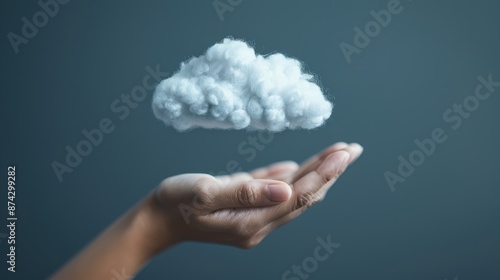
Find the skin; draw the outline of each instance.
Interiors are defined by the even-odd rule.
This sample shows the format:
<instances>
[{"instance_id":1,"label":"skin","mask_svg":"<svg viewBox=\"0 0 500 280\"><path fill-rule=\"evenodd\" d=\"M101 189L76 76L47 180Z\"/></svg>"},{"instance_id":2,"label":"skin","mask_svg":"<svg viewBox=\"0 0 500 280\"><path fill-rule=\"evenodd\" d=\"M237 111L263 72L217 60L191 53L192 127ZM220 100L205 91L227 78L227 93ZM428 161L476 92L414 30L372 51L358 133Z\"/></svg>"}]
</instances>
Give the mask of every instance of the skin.
<instances>
[{"instance_id":1,"label":"skin","mask_svg":"<svg viewBox=\"0 0 500 280\"><path fill-rule=\"evenodd\" d=\"M217 243L248 249L255 247L273 230L295 218L310 207L323 199L330 188L349 165L361 155L363 149L358 143L348 144L342 142L334 144L305 162L300 166L293 162L281 162L249 172L241 172L226 176L213 177L207 174L182 174L165 179L156 189L116 221L82 251L52 276L51 279L129 279L157 254L179 243L186 241L196 241Z\"/></svg>"}]
</instances>

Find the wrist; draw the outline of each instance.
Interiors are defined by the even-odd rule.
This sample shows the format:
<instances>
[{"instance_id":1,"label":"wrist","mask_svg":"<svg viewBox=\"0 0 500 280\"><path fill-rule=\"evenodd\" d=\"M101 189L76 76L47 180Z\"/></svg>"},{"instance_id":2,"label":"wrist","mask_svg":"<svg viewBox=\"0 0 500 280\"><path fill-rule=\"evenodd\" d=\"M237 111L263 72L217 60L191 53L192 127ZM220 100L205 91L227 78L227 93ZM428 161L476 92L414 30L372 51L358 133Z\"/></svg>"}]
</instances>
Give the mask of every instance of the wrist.
<instances>
[{"instance_id":1,"label":"wrist","mask_svg":"<svg viewBox=\"0 0 500 280\"><path fill-rule=\"evenodd\" d=\"M159 202L153 192L137 205L131 213L131 222L132 232L137 232L138 243L146 258L150 258L159 253L173 246L181 241L176 233L175 228L166 210Z\"/></svg>"}]
</instances>

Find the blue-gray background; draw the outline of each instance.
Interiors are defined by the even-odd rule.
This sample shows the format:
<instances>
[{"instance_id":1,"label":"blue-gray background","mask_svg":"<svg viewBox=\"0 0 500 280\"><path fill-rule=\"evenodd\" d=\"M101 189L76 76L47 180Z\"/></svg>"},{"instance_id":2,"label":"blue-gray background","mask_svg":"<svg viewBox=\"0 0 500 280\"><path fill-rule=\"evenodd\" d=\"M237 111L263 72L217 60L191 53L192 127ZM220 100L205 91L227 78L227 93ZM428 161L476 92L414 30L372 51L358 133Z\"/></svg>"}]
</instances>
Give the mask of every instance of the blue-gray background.
<instances>
[{"instance_id":1,"label":"blue-gray background","mask_svg":"<svg viewBox=\"0 0 500 280\"><path fill-rule=\"evenodd\" d=\"M388 1L244 1L220 20L211 1L73 1L60 7L59 13L15 54L7 38L8 31L20 34L23 15L29 18L40 9L36 1L5 2L1 10L2 155L2 170L10 164L17 165L17 273L5 273L6 240L1 238L1 274L13 279L39 279L47 277L164 178L178 173L220 171L231 159L248 169L285 159L300 161L335 141L357 141L365 146L365 154L337 183L326 199L296 220L274 232L256 248L249 251L209 244L182 244L160 255L138 274L138 279L280 279L283 272L312 254L318 237L330 236L342 246L309 277L317 279L500 279L500 246L498 168L500 134L498 130L500 89L488 99L455 131L442 119L443 112L473 93L479 75L493 74L493 79L500 80L499 1L402 1L403 10L348 64L339 47L340 42L353 43L355 25L362 27L371 20L370 10L386 9ZM150 95L122 121L109 107L112 102L142 82L146 66L160 65L162 71L173 73L184 59L202 54L206 49L227 36L245 39L255 46L257 53L281 52L306 62L308 69L316 74L336 105L332 117L323 128L311 131L289 131L274 135L274 139L250 161L236 148L254 134L243 131L195 131L180 134L155 119L150 108ZM108 117L117 127L81 164L60 183L51 168L52 161L64 162L66 144L74 147L83 137L80 130L97 128L99 120ZM395 193L391 191L383 175L385 171L397 172L398 155L406 156L416 148L413 140L428 138L435 127L443 127L449 138L403 183L397 183ZM5 222L6 186L1 195L1 220ZM6 170L0 177L6 183Z\"/></svg>"}]
</instances>

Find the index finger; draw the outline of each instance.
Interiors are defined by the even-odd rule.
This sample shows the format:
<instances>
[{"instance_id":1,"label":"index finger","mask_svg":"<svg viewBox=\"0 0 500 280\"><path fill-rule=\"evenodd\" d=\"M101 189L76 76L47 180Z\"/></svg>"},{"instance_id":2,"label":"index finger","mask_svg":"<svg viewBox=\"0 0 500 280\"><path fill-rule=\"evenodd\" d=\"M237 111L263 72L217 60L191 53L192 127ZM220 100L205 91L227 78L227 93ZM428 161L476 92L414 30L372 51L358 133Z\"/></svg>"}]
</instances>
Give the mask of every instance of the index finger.
<instances>
[{"instance_id":1,"label":"index finger","mask_svg":"<svg viewBox=\"0 0 500 280\"><path fill-rule=\"evenodd\" d=\"M326 191L334 184L336 180L346 169L350 158L350 153L346 151L339 151L333 153L326 157L322 163L316 169L311 171L301 178L295 183L293 184L295 199L292 211L305 207L309 207L321 199L323 192L320 192L321 189Z\"/></svg>"},{"instance_id":2,"label":"index finger","mask_svg":"<svg viewBox=\"0 0 500 280\"><path fill-rule=\"evenodd\" d=\"M293 183L301 178L305 175L314 170L321 164L326 157L333 153L344 149L349 146L346 142L339 142L330 146L319 153L313 156L301 164L299 170L295 173L291 182Z\"/></svg>"}]
</instances>

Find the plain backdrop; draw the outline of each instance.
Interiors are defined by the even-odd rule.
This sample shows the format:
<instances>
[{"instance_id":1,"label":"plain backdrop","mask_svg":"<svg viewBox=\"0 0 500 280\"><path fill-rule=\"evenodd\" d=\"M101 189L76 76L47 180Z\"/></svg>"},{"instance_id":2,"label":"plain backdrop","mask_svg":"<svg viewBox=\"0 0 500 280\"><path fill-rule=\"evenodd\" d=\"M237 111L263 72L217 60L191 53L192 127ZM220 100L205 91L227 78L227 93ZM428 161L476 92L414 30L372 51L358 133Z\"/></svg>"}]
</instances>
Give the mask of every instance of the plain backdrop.
<instances>
[{"instance_id":1,"label":"plain backdrop","mask_svg":"<svg viewBox=\"0 0 500 280\"><path fill-rule=\"evenodd\" d=\"M500 87L454 131L442 114L474 93L478 76L492 74L494 80L500 80L499 1L401 1L403 9L348 63L339 46L343 42L353 44L356 26L362 28L374 18L369 11L387 9L388 0L360 1L243 1L220 19L211 1L84 1L72 0L61 8L16 54L7 36L9 32L21 34L22 16L30 19L40 8L36 1L7 1L1 7L1 88L2 92L1 177L5 185L0 195L0 220L6 224L6 169L11 163L17 166L17 273L6 273L6 238L0 238L0 274L2 279L45 279L166 177L185 172L217 172L225 170L228 162L233 161L246 170L281 160L301 161L335 141L357 141L365 147L364 156L343 175L324 200L297 219L275 231L256 248L249 251L216 245L193 243L182 244L160 255L137 275L138 279L281 279L284 272L313 254L317 238L329 236L341 246L309 276L313 279L493 279L500 277L500 248L498 162ZM246 40L261 54L280 52L304 61L306 69L314 73L335 105L331 119L321 128L310 131L288 131L273 135L273 140L252 156L237 151L240 145L248 147L249 137L259 136L255 132L195 130L187 133L178 133L154 118L151 108L151 91L123 121L110 108L112 103L141 83L147 66L159 66L162 71L173 73L185 59L201 54L210 46L228 36ZM109 118L116 127L76 168L59 182L51 166L54 161L64 163L67 145L74 148L84 137L81 131L97 128L103 118ZM434 128L442 128L448 137L403 183L397 183L393 193L383 175L386 171L397 173L400 155L406 158L417 148L414 141L429 138ZM0 233L6 234L6 226L0 226Z\"/></svg>"}]
</instances>

